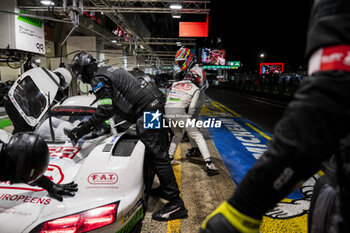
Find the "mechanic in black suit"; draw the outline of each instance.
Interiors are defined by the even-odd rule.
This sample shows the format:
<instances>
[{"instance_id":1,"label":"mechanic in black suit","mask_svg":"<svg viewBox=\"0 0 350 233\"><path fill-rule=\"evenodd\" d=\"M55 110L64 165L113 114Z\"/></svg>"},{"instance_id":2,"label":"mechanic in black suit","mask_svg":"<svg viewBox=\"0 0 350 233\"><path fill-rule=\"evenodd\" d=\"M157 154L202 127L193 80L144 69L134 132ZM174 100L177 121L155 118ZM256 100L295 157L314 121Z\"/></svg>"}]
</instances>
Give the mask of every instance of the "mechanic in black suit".
<instances>
[{"instance_id":1,"label":"mechanic in black suit","mask_svg":"<svg viewBox=\"0 0 350 233\"><path fill-rule=\"evenodd\" d=\"M86 83L90 83L98 101L98 108L94 115L87 121L78 126L68 133L68 137L74 142L88 133L105 121L116 115L136 125L137 133L149 153L146 158L150 163L158 177L166 199L170 201L163 208L153 213L152 218L159 221L167 221L173 219L183 218L187 217L187 210L182 199L180 197L180 192L170 162L168 154L168 139L167 130L162 127L159 129L152 129L144 128L144 121L143 116L145 111L150 112L155 112L158 117L164 113L164 98L152 88L147 88L139 82L136 78L126 71L109 66L98 68L98 61L89 54L84 52L80 52L73 58L71 68L76 77Z\"/></svg>"},{"instance_id":2,"label":"mechanic in black suit","mask_svg":"<svg viewBox=\"0 0 350 233\"><path fill-rule=\"evenodd\" d=\"M314 0L310 18L307 39L306 55L309 60L308 72L309 76L303 82L286 109L283 116L274 129L274 138L270 143L268 149L251 169L246 174L231 197L223 203L207 217L203 224L200 232L204 233L227 232L245 232L258 233L263 215L303 182L323 168L323 163L329 161L333 154L337 154L341 140L345 138L350 132L350 29L350 0ZM329 203L320 200L320 208L324 213L324 218L312 219L318 221L318 224L308 224L310 232L349 232L349 211L350 207L349 196L349 182L342 183L340 187L335 185L334 181L327 183L324 193L327 197L323 196ZM349 154L346 154L347 162L339 159L336 172L341 174L334 178L340 178L338 182L349 179ZM334 216L335 209L342 213ZM331 174L325 172L327 177ZM336 199L339 194L341 199ZM335 204L339 200L339 205Z\"/></svg>"},{"instance_id":3,"label":"mechanic in black suit","mask_svg":"<svg viewBox=\"0 0 350 233\"><path fill-rule=\"evenodd\" d=\"M17 133L12 136L7 144L0 140L0 157L1 161L0 166L0 181L10 181L11 184L22 183L28 184L34 186L38 186L47 190L50 196L62 202L64 195L70 196L74 196L77 189L78 191L77 184L73 182L66 184L57 184L53 182L47 177L43 175L47 168L49 163L49 153L47 143L39 136L32 133Z\"/></svg>"}]
</instances>

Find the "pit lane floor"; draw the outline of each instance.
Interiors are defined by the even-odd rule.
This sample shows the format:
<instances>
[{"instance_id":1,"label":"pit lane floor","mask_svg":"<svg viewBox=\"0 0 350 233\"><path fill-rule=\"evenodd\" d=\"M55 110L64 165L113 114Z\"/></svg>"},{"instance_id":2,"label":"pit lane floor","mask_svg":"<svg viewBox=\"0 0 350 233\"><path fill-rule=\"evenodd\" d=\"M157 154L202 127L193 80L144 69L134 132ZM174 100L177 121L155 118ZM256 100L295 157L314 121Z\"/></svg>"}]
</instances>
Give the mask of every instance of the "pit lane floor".
<instances>
[{"instance_id":1,"label":"pit lane floor","mask_svg":"<svg viewBox=\"0 0 350 233\"><path fill-rule=\"evenodd\" d=\"M266 102L227 91L207 90L208 97L201 113L202 120L213 118L222 121L222 127L201 129L206 139L213 161L220 170L220 175L209 177L204 170L205 163L202 158L187 159L185 155L190 146L189 142L184 142L179 145L175 158L182 163L173 167L186 207L189 211L189 217L185 219L166 222L158 222L151 219L152 212L161 208L166 202L162 199L150 197L149 206L143 224L142 232L198 232L205 217L224 201L231 196L239 182L247 171L256 161L267 148L266 144L274 137L271 133L273 128L283 112L285 105L277 103ZM307 232L307 212L313 185L317 177L313 177L297 190L284 199L270 212L264 216L260 231L264 233L271 232ZM154 187L158 186L157 181Z\"/></svg>"}]
</instances>

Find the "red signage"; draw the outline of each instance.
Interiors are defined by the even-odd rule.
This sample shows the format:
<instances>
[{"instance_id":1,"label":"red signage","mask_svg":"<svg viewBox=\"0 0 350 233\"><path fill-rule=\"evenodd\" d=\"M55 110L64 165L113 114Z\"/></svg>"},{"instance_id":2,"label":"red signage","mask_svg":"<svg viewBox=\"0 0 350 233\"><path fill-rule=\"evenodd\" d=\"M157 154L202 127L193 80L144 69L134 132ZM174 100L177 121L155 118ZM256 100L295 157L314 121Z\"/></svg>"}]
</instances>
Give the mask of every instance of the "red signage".
<instances>
[{"instance_id":1,"label":"red signage","mask_svg":"<svg viewBox=\"0 0 350 233\"><path fill-rule=\"evenodd\" d=\"M179 37L208 37L209 14L208 16L207 14L206 22L179 22Z\"/></svg>"}]
</instances>

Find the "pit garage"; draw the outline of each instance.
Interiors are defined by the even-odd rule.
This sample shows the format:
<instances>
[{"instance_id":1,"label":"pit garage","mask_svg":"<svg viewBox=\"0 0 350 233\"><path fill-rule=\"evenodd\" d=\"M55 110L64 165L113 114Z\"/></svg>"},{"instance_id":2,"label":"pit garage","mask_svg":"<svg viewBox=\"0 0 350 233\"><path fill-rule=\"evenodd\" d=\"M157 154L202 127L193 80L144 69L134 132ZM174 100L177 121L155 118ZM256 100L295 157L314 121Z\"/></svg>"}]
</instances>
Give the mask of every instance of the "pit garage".
<instances>
[{"instance_id":1,"label":"pit garage","mask_svg":"<svg viewBox=\"0 0 350 233\"><path fill-rule=\"evenodd\" d=\"M267 148L268 143L273 137L273 128L282 115L291 94L285 98L268 98L252 92L238 91L228 85L229 81L238 81L243 75L239 73L241 62L225 63L222 49L213 49L217 44L208 42L209 15L213 6L210 0L177 1L171 0L47 0L2 0L0 10L0 99L0 116L1 140L5 143L9 141L14 131L11 112L6 107L6 100L12 103L19 117L23 118L33 132L41 135L48 144L50 160L45 176L57 184L64 184L73 181L79 186L74 196L65 196L62 202L54 198L44 189L22 183L12 184L6 180L0 182L0 232L166 232L198 232L205 218L233 193L246 172L253 166ZM206 164L201 156L193 157L186 156L192 144L184 138L177 148L172 166L188 214L186 218L164 221L154 221L151 213L162 208L168 202L164 199L150 195L150 190L159 186L158 178L146 165L146 149L127 119L111 119L85 138L74 143L65 134L65 129L69 129L93 115L98 107L93 88L76 77L71 69L72 58L82 50L97 59L99 68L107 66L129 72L140 71L151 79L154 85L166 95L170 92L171 84L179 80L174 60L177 51L183 47L188 48L195 55L200 66L209 59L216 59L216 64L205 67L209 85L199 119L202 123L199 127L207 145L212 161L218 169L219 175L209 176L206 170ZM307 215L314 183L320 174L316 174L264 216L260 232L307 232ZM69 77L68 89L61 89L62 78ZM61 94L59 101L54 99ZM206 59L200 59L204 53Z\"/></svg>"}]
</instances>

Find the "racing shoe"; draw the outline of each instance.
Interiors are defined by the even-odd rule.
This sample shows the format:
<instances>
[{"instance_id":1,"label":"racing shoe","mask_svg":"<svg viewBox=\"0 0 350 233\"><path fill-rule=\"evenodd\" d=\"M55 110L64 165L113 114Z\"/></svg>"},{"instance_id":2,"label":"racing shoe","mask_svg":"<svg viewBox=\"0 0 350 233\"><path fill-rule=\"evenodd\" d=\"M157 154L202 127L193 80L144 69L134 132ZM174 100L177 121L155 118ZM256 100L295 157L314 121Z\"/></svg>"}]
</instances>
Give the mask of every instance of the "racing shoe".
<instances>
[{"instance_id":1,"label":"racing shoe","mask_svg":"<svg viewBox=\"0 0 350 233\"><path fill-rule=\"evenodd\" d=\"M188 153L187 151L186 156L188 158L196 157L199 157L201 154L198 147L194 147L196 148L192 148L188 149Z\"/></svg>"},{"instance_id":2,"label":"racing shoe","mask_svg":"<svg viewBox=\"0 0 350 233\"><path fill-rule=\"evenodd\" d=\"M206 171L208 176L213 176L219 174L219 170L218 169L211 161L207 161L206 163L206 167L205 171Z\"/></svg>"},{"instance_id":3,"label":"racing shoe","mask_svg":"<svg viewBox=\"0 0 350 233\"><path fill-rule=\"evenodd\" d=\"M157 211L152 214L152 218L153 220L162 221L167 221L175 219L179 219L186 218L188 217L187 212L188 214L188 210L185 208L183 200L180 198L179 198L176 200L168 203L163 207L164 208Z\"/></svg>"}]
</instances>

